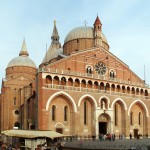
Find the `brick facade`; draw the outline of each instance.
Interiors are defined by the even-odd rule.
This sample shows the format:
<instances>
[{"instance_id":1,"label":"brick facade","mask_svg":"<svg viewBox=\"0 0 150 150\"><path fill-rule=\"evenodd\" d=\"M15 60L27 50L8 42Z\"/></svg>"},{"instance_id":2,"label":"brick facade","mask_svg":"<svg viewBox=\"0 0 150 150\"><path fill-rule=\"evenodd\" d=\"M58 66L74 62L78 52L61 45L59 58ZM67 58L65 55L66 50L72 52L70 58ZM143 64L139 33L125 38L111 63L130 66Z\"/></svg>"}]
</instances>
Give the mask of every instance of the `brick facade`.
<instances>
[{"instance_id":1,"label":"brick facade","mask_svg":"<svg viewBox=\"0 0 150 150\"><path fill-rule=\"evenodd\" d=\"M89 136L109 133L109 132L117 134L115 135L123 134L128 137L131 132L136 137L138 133L144 135L142 136L150 135L149 124L150 123L149 114L150 107L149 102L149 88L142 79L141 79L123 62L109 51L109 45L105 37L102 32L102 25L98 17L97 17L93 28L84 27L75 29L68 34L63 46L60 50L60 46L58 33L55 23L52 39L52 44L47 53L51 52L50 59L46 59L47 62L42 63L38 69L30 67L15 66L14 68L6 68L6 81L3 81L2 86L2 91L0 97L0 103L1 111L0 115L1 119L1 130L12 129L17 121L19 124L18 128L27 129L52 130L66 134L82 136ZM55 54L53 53L58 53L57 49L51 49L56 43L57 48L64 53ZM20 113L17 115L13 112L18 109ZM14 98L16 98L16 105L14 105ZM92 29L93 34L90 33Z\"/></svg>"}]
</instances>

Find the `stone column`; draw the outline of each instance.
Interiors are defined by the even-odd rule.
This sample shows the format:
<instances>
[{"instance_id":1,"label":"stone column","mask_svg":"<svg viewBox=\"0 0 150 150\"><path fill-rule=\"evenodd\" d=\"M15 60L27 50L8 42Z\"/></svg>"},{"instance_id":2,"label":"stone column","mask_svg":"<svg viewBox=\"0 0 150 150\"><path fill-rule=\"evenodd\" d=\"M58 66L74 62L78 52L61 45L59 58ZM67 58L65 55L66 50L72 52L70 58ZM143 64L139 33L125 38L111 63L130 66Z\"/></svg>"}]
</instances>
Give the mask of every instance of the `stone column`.
<instances>
[{"instance_id":1,"label":"stone column","mask_svg":"<svg viewBox=\"0 0 150 150\"><path fill-rule=\"evenodd\" d=\"M148 138L150 138L150 117L149 116L147 117L146 115L146 119L147 129L146 128L147 133L145 134L148 134Z\"/></svg>"},{"instance_id":2,"label":"stone column","mask_svg":"<svg viewBox=\"0 0 150 150\"><path fill-rule=\"evenodd\" d=\"M100 114L99 110L100 112L100 108L98 107L96 108L95 109L95 116L94 120L95 124L95 129L96 139L100 138L99 137L99 129L98 118Z\"/></svg>"},{"instance_id":3,"label":"stone column","mask_svg":"<svg viewBox=\"0 0 150 150\"><path fill-rule=\"evenodd\" d=\"M128 116L128 110L125 110L125 117L124 121L125 119L125 124L123 125L126 125L122 128L125 128L124 133L125 131L124 135L125 133L126 138L129 138L129 135L131 131L130 130L130 116ZM131 134L132 134L133 137L133 130Z\"/></svg>"},{"instance_id":4,"label":"stone column","mask_svg":"<svg viewBox=\"0 0 150 150\"><path fill-rule=\"evenodd\" d=\"M27 125L28 119L28 111L27 113L28 104L26 99L25 97L24 108L24 115L23 122L24 126L23 124L24 128L24 129L28 129Z\"/></svg>"}]
</instances>

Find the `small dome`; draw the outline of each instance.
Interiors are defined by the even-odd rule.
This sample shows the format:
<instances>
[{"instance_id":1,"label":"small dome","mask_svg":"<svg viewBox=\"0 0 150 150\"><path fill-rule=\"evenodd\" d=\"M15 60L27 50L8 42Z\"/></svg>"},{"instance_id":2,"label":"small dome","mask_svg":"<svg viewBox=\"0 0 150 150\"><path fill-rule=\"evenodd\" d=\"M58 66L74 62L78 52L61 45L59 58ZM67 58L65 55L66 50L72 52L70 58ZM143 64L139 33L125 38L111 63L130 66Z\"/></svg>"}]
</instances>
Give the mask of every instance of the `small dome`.
<instances>
[{"instance_id":1,"label":"small dome","mask_svg":"<svg viewBox=\"0 0 150 150\"><path fill-rule=\"evenodd\" d=\"M36 68L36 66L34 62L28 57L24 56L20 56L18 57L13 58L9 63L8 62L7 69L8 67L19 66L26 66Z\"/></svg>"},{"instance_id":2,"label":"small dome","mask_svg":"<svg viewBox=\"0 0 150 150\"><path fill-rule=\"evenodd\" d=\"M93 39L94 37L94 28L92 27L85 26L83 27L79 27L75 28L69 32L65 39L64 44L72 40L82 38L89 38ZM104 34L102 32L102 41L108 44L107 40Z\"/></svg>"},{"instance_id":3,"label":"small dome","mask_svg":"<svg viewBox=\"0 0 150 150\"><path fill-rule=\"evenodd\" d=\"M19 66L26 66L36 68L36 66L34 62L28 57L29 55L29 54L26 47L25 39L24 38L21 50L18 57L13 58L9 63L8 62L7 69L8 67Z\"/></svg>"}]
</instances>

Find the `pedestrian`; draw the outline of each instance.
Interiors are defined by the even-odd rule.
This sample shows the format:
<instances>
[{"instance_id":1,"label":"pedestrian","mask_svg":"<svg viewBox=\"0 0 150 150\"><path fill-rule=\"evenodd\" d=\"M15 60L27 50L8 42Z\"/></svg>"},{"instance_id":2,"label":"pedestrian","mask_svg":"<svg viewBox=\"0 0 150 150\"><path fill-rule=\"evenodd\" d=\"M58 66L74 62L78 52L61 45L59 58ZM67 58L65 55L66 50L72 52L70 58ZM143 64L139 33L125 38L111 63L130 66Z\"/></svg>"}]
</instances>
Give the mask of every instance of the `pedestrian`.
<instances>
[{"instance_id":1,"label":"pedestrian","mask_svg":"<svg viewBox=\"0 0 150 150\"><path fill-rule=\"evenodd\" d=\"M95 140L95 135L92 135L92 138L94 142Z\"/></svg>"},{"instance_id":2,"label":"pedestrian","mask_svg":"<svg viewBox=\"0 0 150 150\"><path fill-rule=\"evenodd\" d=\"M132 134L130 132L129 136L131 140L132 138Z\"/></svg>"},{"instance_id":3,"label":"pedestrian","mask_svg":"<svg viewBox=\"0 0 150 150\"><path fill-rule=\"evenodd\" d=\"M112 139L114 142L116 137L115 134L112 134Z\"/></svg>"}]
</instances>

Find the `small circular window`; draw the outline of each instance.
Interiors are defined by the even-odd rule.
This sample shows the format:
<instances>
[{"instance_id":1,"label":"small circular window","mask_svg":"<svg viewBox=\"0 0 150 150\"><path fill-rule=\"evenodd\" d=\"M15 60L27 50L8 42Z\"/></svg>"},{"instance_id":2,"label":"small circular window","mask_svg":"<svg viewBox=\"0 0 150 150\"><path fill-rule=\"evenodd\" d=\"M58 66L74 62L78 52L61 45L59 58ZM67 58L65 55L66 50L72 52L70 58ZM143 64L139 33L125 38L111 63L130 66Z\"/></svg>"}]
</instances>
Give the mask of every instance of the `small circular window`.
<instances>
[{"instance_id":1,"label":"small circular window","mask_svg":"<svg viewBox=\"0 0 150 150\"><path fill-rule=\"evenodd\" d=\"M19 110L16 110L15 113L17 115L19 115Z\"/></svg>"}]
</instances>

